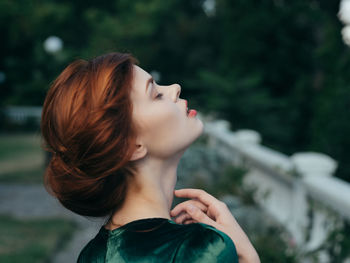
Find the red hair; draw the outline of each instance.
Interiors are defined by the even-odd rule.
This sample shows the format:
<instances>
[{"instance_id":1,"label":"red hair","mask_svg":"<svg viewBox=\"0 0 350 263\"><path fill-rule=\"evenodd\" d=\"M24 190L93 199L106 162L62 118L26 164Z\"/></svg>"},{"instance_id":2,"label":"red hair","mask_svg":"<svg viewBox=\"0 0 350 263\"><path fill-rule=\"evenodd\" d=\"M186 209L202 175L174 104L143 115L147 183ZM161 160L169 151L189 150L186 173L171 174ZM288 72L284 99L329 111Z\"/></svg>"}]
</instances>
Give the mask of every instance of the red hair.
<instances>
[{"instance_id":1,"label":"red hair","mask_svg":"<svg viewBox=\"0 0 350 263\"><path fill-rule=\"evenodd\" d=\"M135 145L136 129L132 121L132 105L130 97L133 77L133 66L136 61L130 54L111 53L100 56L88 61L84 60L76 60L67 67L63 71L53 83L48 92L44 102L41 123L41 129L47 151L52 152L53 156L46 170L44 178L45 186L50 193L57 197L61 204L70 210L81 215L96 217L110 215L120 207L125 199L129 180L135 174L135 168L130 161Z\"/></svg>"}]
</instances>

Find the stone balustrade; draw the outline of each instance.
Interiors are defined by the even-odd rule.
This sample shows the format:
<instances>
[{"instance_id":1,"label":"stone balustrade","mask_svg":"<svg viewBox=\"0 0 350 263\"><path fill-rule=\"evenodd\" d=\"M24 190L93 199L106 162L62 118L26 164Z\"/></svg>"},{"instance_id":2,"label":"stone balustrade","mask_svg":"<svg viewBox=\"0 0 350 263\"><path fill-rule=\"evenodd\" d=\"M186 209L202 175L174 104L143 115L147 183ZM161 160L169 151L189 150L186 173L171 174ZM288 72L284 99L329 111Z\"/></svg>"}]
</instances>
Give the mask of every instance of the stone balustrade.
<instances>
[{"instance_id":1,"label":"stone balustrade","mask_svg":"<svg viewBox=\"0 0 350 263\"><path fill-rule=\"evenodd\" d=\"M4 109L3 110L7 118L11 120L13 122L19 124L23 124L30 118L34 120L38 124L40 123L42 108L43 107L37 106L9 106Z\"/></svg>"},{"instance_id":2,"label":"stone balustrade","mask_svg":"<svg viewBox=\"0 0 350 263\"><path fill-rule=\"evenodd\" d=\"M219 148L221 153L227 158L231 158L233 164L246 167L249 171L244 179L244 184L248 186L255 186L257 190L254 197L256 202L287 229L294 238L295 245L305 253L319 248L326 240L331 231L339 226L339 220L345 220L350 221L350 183L333 176L337 167L337 162L325 154L313 152L302 152L288 156L260 144L262 139L258 132L251 130L230 131L230 124L226 120L206 121L200 116L204 121L204 134L208 135L208 143L212 146ZM321 249L318 254L318 262L330 262L329 255Z\"/></svg>"}]
</instances>

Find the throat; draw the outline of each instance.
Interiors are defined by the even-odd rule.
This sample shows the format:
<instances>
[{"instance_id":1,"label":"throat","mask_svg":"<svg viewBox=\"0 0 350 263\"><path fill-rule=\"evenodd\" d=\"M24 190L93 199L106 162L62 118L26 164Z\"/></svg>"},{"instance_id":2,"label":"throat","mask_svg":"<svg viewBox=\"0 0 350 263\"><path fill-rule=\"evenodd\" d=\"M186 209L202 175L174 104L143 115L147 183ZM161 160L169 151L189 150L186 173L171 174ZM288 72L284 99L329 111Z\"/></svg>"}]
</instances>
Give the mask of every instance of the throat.
<instances>
[{"instance_id":1,"label":"throat","mask_svg":"<svg viewBox=\"0 0 350 263\"><path fill-rule=\"evenodd\" d=\"M168 200L165 198L160 198L155 200L143 197L138 197L134 196L133 198L126 199L121 209L115 212L107 224L109 228L113 228L114 229L133 221L142 219L151 218L166 218L171 220L170 213L170 208L168 204Z\"/></svg>"}]
</instances>

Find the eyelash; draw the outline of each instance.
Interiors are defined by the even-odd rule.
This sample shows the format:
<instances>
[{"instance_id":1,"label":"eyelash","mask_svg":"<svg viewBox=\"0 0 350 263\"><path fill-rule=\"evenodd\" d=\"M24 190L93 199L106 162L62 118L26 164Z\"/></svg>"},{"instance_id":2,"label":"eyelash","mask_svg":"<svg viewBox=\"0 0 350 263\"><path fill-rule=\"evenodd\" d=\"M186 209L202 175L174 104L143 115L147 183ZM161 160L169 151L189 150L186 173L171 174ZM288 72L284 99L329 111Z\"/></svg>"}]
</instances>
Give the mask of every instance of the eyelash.
<instances>
[{"instance_id":1,"label":"eyelash","mask_svg":"<svg viewBox=\"0 0 350 263\"><path fill-rule=\"evenodd\" d=\"M160 98L164 95L162 93L158 93L155 98Z\"/></svg>"}]
</instances>

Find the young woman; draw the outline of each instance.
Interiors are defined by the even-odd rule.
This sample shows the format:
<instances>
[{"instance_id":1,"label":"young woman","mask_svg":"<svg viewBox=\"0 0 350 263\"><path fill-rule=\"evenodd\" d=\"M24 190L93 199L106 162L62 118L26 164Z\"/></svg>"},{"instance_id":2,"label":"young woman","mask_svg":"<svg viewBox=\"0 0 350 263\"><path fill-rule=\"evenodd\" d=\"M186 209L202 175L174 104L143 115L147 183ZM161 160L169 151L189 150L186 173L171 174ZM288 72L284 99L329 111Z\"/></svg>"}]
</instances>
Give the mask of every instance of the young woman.
<instances>
[{"instance_id":1,"label":"young woman","mask_svg":"<svg viewBox=\"0 0 350 263\"><path fill-rule=\"evenodd\" d=\"M184 152L203 132L203 122L196 117L196 111L187 109L188 105L186 100L180 98L181 87L177 84L163 86L155 83L151 75L138 66L135 59L129 54L111 53L94 58L90 61L78 60L70 64L53 83L46 97L43 108L41 127L47 150L53 155L45 174L45 184L49 192L58 198L62 205L74 212L84 216L105 217L109 218L94 238L86 245L79 255L78 262L253 262L260 262L257 252L224 203L200 189L186 189L174 190L177 177L177 167ZM171 209L174 195L190 199Z\"/></svg>"}]
</instances>

